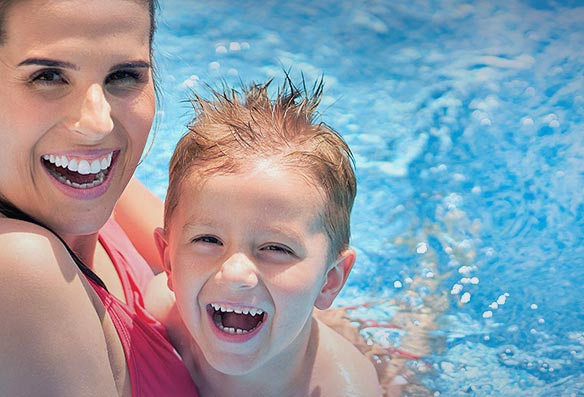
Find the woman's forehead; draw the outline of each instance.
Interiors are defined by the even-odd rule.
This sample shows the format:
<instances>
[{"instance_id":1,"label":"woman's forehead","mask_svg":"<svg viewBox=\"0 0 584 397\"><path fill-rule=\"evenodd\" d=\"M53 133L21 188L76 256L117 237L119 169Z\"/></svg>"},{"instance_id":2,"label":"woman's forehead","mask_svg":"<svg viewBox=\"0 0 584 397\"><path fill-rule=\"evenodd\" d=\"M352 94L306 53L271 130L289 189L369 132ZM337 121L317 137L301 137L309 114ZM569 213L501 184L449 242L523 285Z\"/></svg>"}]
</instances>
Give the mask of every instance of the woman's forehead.
<instances>
[{"instance_id":1,"label":"woman's forehead","mask_svg":"<svg viewBox=\"0 0 584 397\"><path fill-rule=\"evenodd\" d=\"M76 44L75 38L85 38L93 41L112 39L116 37L127 38L148 45L150 32L150 17L148 9L138 2L131 0L102 0L98 1L78 0L21 0L10 6L4 19L3 28L5 36L4 45L12 40L14 45L32 49L52 44L67 46L72 46Z\"/></svg>"}]
</instances>

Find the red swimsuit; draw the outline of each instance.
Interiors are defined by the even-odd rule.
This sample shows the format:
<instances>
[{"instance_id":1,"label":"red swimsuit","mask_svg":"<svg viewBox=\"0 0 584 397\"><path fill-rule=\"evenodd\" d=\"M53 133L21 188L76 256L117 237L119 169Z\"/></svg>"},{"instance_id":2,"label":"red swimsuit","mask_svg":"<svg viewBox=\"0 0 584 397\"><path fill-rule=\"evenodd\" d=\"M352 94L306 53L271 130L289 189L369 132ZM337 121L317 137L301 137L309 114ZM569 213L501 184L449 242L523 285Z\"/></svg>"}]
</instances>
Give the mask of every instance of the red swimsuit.
<instances>
[{"instance_id":1,"label":"red swimsuit","mask_svg":"<svg viewBox=\"0 0 584 397\"><path fill-rule=\"evenodd\" d=\"M132 384L132 396L137 397L153 396L196 397L198 393L187 369L168 340L164 327L144 310L142 292L154 275L145 261L138 253L118 224L111 220L100 230L99 239L109 255L117 270L123 286L127 305L90 280L91 284L106 308L119 335L128 365Z\"/></svg>"}]
</instances>

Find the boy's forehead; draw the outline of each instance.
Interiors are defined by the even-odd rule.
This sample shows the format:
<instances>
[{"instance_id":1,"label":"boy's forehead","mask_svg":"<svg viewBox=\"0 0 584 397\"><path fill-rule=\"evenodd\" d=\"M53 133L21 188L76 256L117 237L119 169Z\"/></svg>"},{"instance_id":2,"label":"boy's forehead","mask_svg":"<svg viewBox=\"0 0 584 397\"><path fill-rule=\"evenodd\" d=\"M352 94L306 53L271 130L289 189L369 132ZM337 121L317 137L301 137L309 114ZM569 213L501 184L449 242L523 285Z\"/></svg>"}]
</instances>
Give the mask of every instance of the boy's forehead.
<instances>
[{"instance_id":1,"label":"boy's forehead","mask_svg":"<svg viewBox=\"0 0 584 397\"><path fill-rule=\"evenodd\" d=\"M271 212L283 215L296 216L302 214L312 213L320 227L320 221L325 209L325 196L322 190L315 182L311 176L304 174L297 169L283 165L270 159L260 159L235 171L215 170L211 172L194 169L188 176L183 179L178 198L178 206L195 210L204 196L210 206L215 206L230 200L239 201L243 204L254 205L264 208L266 213ZM213 220L211 214L204 219Z\"/></svg>"},{"instance_id":2,"label":"boy's forehead","mask_svg":"<svg viewBox=\"0 0 584 397\"><path fill-rule=\"evenodd\" d=\"M283 181L300 178L305 182L309 183L315 191L321 191L322 187L317 184L311 172L306 168L291 164L285 161L285 156L279 155L257 157L247 156L240 159L231 161L227 163L218 163L210 162L207 164L198 164L190 168L188 175L184 179L183 186L187 185L191 189L202 188L209 179L224 176L251 176L262 174L279 178Z\"/></svg>"}]
</instances>

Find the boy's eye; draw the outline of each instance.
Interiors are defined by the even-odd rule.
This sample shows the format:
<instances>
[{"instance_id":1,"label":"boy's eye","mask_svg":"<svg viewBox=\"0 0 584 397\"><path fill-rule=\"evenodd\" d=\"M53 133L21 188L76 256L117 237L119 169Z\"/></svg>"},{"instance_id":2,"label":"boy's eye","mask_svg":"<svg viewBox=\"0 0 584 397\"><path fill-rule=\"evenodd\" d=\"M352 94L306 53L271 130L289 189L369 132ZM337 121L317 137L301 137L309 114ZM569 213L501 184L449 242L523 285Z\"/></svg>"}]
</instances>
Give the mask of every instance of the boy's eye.
<instances>
[{"instance_id":1,"label":"boy's eye","mask_svg":"<svg viewBox=\"0 0 584 397\"><path fill-rule=\"evenodd\" d=\"M279 253L287 255L295 255L293 250L287 247L287 246L276 244L270 244L261 248L262 251L270 252Z\"/></svg>"},{"instance_id":2,"label":"boy's eye","mask_svg":"<svg viewBox=\"0 0 584 397\"><path fill-rule=\"evenodd\" d=\"M222 242L217 238L213 236L199 236L201 237L197 237L192 240L195 243L201 243L218 245L222 245Z\"/></svg>"}]
</instances>

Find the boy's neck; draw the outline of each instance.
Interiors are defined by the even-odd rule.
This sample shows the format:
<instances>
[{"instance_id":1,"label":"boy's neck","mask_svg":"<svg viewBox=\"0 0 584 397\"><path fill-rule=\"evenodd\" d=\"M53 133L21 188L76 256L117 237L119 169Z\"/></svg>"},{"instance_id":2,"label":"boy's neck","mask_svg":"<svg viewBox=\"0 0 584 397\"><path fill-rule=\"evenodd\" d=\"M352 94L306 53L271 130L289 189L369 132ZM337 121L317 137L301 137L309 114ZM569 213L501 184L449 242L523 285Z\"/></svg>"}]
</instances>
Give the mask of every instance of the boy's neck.
<instances>
[{"instance_id":1,"label":"boy's neck","mask_svg":"<svg viewBox=\"0 0 584 397\"><path fill-rule=\"evenodd\" d=\"M191 340L188 356L182 355L199 389L200 394L204 396L269 396L288 397L305 396L310 395L309 387L318 345L318 328L312 324L316 321L311 319L291 346L284 350L280 354L248 374L237 376L224 374L216 370L207 363L195 342Z\"/></svg>"}]
</instances>

